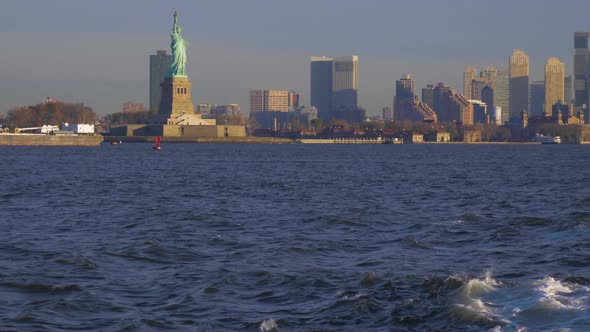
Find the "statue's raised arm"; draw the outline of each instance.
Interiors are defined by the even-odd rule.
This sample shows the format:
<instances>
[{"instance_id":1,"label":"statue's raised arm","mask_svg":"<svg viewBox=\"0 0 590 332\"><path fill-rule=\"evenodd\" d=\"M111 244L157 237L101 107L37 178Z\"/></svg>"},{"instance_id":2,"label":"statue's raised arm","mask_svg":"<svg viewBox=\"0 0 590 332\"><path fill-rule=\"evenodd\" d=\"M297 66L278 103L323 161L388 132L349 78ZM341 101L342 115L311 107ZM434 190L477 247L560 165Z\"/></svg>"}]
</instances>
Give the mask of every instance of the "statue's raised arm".
<instances>
[{"instance_id":1,"label":"statue's raised arm","mask_svg":"<svg viewBox=\"0 0 590 332\"><path fill-rule=\"evenodd\" d=\"M177 11L175 11L174 15L174 19L173 30L172 28L173 33L176 33L178 25L177 22L177 15L178 17Z\"/></svg>"}]
</instances>

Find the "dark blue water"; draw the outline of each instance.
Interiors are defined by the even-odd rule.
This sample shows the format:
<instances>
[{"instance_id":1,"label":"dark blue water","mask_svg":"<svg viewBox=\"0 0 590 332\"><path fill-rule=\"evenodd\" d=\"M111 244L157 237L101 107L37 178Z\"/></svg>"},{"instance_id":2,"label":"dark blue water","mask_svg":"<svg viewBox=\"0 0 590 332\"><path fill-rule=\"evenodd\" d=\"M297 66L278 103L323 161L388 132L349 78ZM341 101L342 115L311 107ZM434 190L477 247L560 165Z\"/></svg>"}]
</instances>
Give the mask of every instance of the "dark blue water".
<instances>
[{"instance_id":1,"label":"dark blue water","mask_svg":"<svg viewBox=\"0 0 590 332\"><path fill-rule=\"evenodd\" d=\"M590 146L482 145L165 145L162 151L153 151L149 144L127 144L94 148L60 148L4 147L0 149L0 331L256 331L275 324L280 331L517 331L590 330Z\"/></svg>"}]
</instances>

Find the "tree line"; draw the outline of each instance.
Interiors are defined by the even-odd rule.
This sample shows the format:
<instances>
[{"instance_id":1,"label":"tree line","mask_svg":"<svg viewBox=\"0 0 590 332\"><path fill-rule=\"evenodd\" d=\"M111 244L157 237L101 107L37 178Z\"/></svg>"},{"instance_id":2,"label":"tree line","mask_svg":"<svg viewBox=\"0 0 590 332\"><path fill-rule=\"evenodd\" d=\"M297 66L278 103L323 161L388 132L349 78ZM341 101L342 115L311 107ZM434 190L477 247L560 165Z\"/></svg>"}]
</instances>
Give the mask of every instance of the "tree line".
<instances>
[{"instance_id":1,"label":"tree line","mask_svg":"<svg viewBox=\"0 0 590 332\"><path fill-rule=\"evenodd\" d=\"M33 106L21 107L10 109L7 114L0 119L5 126L12 128L38 127L44 125L55 125L60 126L66 123L95 123L97 116L93 110L81 103L66 103L57 101L55 102L38 104Z\"/></svg>"}]
</instances>

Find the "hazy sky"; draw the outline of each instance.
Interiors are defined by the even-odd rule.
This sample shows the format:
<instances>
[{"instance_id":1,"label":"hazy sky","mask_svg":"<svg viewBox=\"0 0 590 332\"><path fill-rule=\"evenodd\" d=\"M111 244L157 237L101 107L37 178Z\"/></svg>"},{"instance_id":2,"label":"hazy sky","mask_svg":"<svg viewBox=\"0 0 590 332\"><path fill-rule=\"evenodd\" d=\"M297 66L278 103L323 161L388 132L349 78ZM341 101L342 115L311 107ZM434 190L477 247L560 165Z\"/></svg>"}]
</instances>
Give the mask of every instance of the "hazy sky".
<instances>
[{"instance_id":1,"label":"hazy sky","mask_svg":"<svg viewBox=\"0 0 590 332\"><path fill-rule=\"evenodd\" d=\"M289 89L299 92L305 105L309 103L309 57L313 55L359 55L359 103L370 115L379 114L382 107L392 104L395 82L402 74L409 73L415 79L418 92L425 84L443 82L462 92L462 71L469 65L480 67L491 65L507 69L509 56L515 48L521 48L530 55L532 80L543 80L543 65L549 57L556 56L565 62L568 75L572 73L573 31L590 31L590 0L446 0L356 0L200 0L196 1L162 0L0 0L0 112L5 113L10 107L36 104L49 95L63 101L84 102L101 115L120 111L123 102L136 101L149 105L149 55L160 49L169 50L173 11L178 10L184 38L189 41L187 72L193 84L193 102L217 104L238 103L247 113L249 89Z\"/></svg>"}]
</instances>

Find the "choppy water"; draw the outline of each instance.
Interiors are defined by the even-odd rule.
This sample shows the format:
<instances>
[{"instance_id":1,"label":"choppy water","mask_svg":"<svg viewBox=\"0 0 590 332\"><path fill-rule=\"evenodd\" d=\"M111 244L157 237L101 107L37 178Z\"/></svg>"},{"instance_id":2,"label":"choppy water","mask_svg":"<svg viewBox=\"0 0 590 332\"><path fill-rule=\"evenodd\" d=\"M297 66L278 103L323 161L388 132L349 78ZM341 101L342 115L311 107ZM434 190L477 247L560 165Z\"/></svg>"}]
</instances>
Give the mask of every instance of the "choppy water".
<instances>
[{"instance_id":1,"label":"choppy water","mask_svg":"<svg viewBox=\"0 0 590 332\"><path fill-rule=\"evenodd\" d=\"M0 148L0 331L94 330L99 331L252 331L278 326L279 331L590 331L590 146L490 145L317 146L299 145L166 145L162 151L153 151L148 144L127 144L94 148Z\"/></svg>"}]
</instances>

